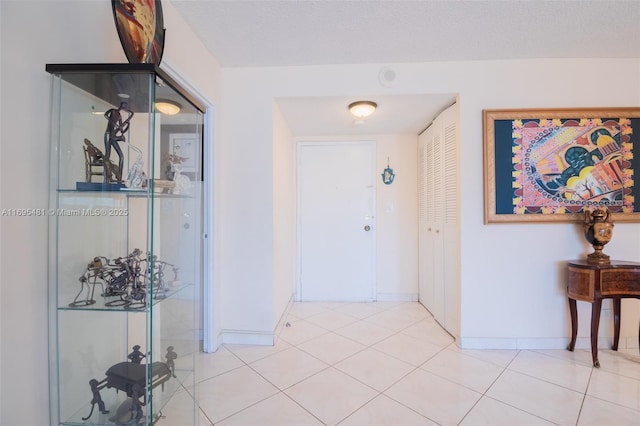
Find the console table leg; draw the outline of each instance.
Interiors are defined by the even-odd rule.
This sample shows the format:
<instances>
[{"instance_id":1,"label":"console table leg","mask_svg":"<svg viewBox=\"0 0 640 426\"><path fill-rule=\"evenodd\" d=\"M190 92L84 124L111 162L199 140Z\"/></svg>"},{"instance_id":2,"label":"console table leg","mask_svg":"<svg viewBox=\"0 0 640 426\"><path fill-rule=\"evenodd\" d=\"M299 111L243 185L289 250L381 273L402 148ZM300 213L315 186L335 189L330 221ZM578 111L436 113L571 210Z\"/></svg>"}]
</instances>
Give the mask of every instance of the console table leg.
<instances>
[{"instance_id":1,"label":"console table leg","mask_svg":"<svg viewBox=\"0 0 640 426\"><path fill-rule=\"evenodd\" d=\"M567 349L570 351L574 351L576 342L578 325L577 317L577 313L576 300L574 299L568 298L570 312L571 320L571 339L569 345Z\"/></svg>"},{"instance_id":2,"label":"console table leg","mask_svg":"<svg viewBox=\"0 0 640 426\"><path fill-rule=\"evenodd\" d=\"M600 366L598 358L598 333L600 317L602 299L596 297L592 305L591 330L591 340L592 358L594 367L599 368Z\"/></svg>"},{"instance_id":3,"label":"console table leg","mask_svg":"<svg viewBox=\"0 0 640 426\"><path fill-rule=\"evenodd\" d=\"M612 348L614 350L618 350L620 331L621 306L621 298L613 298L613 311L614 333L614 340Z\"/></svg>"}]
</instances>

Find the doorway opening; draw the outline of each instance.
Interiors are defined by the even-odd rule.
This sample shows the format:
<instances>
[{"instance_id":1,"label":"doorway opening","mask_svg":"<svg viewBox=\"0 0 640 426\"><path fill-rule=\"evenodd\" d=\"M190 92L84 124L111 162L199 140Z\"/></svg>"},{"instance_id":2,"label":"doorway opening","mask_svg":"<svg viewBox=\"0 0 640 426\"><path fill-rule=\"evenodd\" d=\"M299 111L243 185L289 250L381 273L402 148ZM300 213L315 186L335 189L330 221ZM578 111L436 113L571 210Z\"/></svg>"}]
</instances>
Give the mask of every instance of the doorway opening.
<instances>
[{"instance_id":1,"label":"doorway opening","mask_svg":"<svg viewBox=\"0 0 640 426\"><path fill-rule=\"evenodd\" d=\"M301 142L298 146L298 261L299 265L297 299L303 301L371 301L375 299L375 278L376 236L375 212L376 206L375 180L376 143L371 141L349 142Z\"/></svg>"}]
</instances>

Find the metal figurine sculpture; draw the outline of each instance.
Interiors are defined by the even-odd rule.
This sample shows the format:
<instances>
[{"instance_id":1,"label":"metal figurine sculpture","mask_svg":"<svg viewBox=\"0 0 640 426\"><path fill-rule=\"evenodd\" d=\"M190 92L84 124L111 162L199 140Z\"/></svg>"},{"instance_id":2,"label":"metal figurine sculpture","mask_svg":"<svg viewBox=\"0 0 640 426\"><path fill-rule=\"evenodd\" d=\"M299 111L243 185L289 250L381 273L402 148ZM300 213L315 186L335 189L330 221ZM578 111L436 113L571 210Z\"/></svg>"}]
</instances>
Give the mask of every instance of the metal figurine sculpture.
<instances>
[{"instance_id":1,"label":"metal figurine sculpture","mask_svg":"<svg viewBox=\"0 0 640 426\"><path fill-rule=\"evenodd\" d=\"M176 378L175 369L175 359L177 359L177 354L174 350L174 346L168 346L167 348L167 352L165 356L167 366L169 367L171 371L172 377Z\"/></svg>"},{"instance_id":2,"label":"metal figurine sculpture","mask_svg":"<svg viewBox=\"0 0 640 426\"><path fill-rule=\"evenodd\" d=\"M170 283L174 286L179 283L178 273L179 269L174 265L157 259L155 255L148 259L147 265L153 265L152 270L148 274L153 285L154 291L154 299L161 299L165 298L168 291L167 281L165 279L165 274L164 270L168 265L173 269L174 280Z\"/></svg>"},{"instance_id":3,"label":"metal figurine sculpture","mask_svg":"<svg viewBox=\"0 0 640 426\"><path fill-rule=\"evenodd\" d=\"M108 264L108 259L101 257L95 257L87 266L87 268L84 274L80 276L79 280L81 284L80 290L74 299L69 305L71 307L88 306L97 302L94 298L95 286L100 285L104 293L104 288L103 284L104 280L103 272L104 265ZM85 289L85 285L87 294L84 298L80 297Z\"/></svg>"},{"instance_id":4,"label":"metal figurine sculpture","mask_svg":"<svg viewBox=\"0 0 640 426\"><path fill-rule=\"evenodd\" d=\"M145 307L145 292L141 290L141 283L139 283L139 264L142 260L141 257L142 252L137 248L125 258L117 258L106 272L107 282L107 286L104 297L117 296L120 298L105 302L105 306L114 307L121 306L126 307ZM131 306L132 300L136 300L136 306Z\"/></svg>"},{"instance_id":5,"label":"metal figurine sculpture","mask_svg":"<svg viewBox=\"0 0 640 426\"><path fill-rule=\"evenodd\" d=\"M82 420L86 421L93 415L94 408L97 403L99 409L102 414L106 414L110 412L106 409L105 404L101 398L100 391L107 386L107 380L105 379L99 382L95 379L91 379L89 382L92 394L91 407L90 413L87 417L83 417Z\"/></svg>"},{"instance_id":6,"label":"metal figurine sculpture","mask_svg":"<svg viewBox=\"0 0 640 426\"><path fill-rule=\"evenodd\" d=\"M136 258L132 271L130 290L128 296L128 308L144 308L146 305L146 296L147 294L145 290L146 287L142 271L141 263L144 261L140 258Z\"/></svg>"},{"instance_id":7,"label":"metal figurine sculpture","mask_svg":"<svg viewBox=\"0 0 640 426\"><path fill-rule=\"evenodd\" d=\"M83 148L85 155L85 178L87 183L91 183L94 176L102 176L104 181L104 174L110 172L109 180L115 180L120 173L117 165L111 161L109 161L109 167L105 166L105 159L104 155L100 149L94 146L89 139L85 139Z\"/></svg>"},{"instance_id":8,"label":"metal figurine sculpture","mask_svg":"<svg viewBox=\"0 0 640 426\"><path fill-rule=\"evenodd\" d=\"M132 349L134 350L128 355L128 359L132 362L136 364L140 364L142 359L146 357L147 356L138 349L140 349L140 345L134 345Z\"/></svg>"},{"instance_id":9,"label":"metal figurine sculpture","mask_svg":"<svg viewBox=\"0 0 640 426\"><path fill-rule=\"evenodd\" d=\"M73 301L68 306L73 307L79 307L88 306L96 303L94 296L96 285L100 285L102 289L102 296L106 299L104 305L108 307L120 307L128 309L137 309L144 308L147 303L147 295L152 293L154 298L164 298L169 290L165 274L165 268L170 265L174 275L173 280L168 282L173 286L179 284L178 269L172 264L160 260L148 253L144 256L141 250L135 248L129 255L112 260L101 256L94 257L80 277L80 289Z\"/></svg>"},{"instance_id":10,"label":"metal figurine sculpture","mask_svg":"<svg viewBox=\"0 0 640 426\"><path fill-rule=\"evenodd\" d=\"M128 102L122 101L119 107L110 109L105 114L105 118L107 118L108 122L104 137L105 152L104 155L105 160L104 163L105 168L104 181L106 183L122 183L122 173L124 160L122 150L119 143L126 140L125 134L128 132L131 119L135 113L128 109ZM119 158L118 165L118 171L114 182L111 179L110 155L112 146Z\"/></svg>"},{"instance_id":11,"label":"metal figurine sculpture","mask_svg":"<svg viewBox=\"0 0 640 426\"><path fill-rule=\"evenodd\" d=\"M161 385L164 391L164 384L172 377L172 368L168 363L156 362L149 364L140 363L141 358L137 353L144 355L139 351L140 345L134 345L134 351L129 356L130 362L122 362L112 365L105 373L105 378L101 381L90 379L90 384L93 397L91 410L88 416L82 419L87 421L93 413L95 403L103 414L110 413L106 409L99 392L105 388L114 388L118 391L124 391L129 398L120 404L115 413L109 420L117 424L124 425L132 424L139 425L144 414L142 409L147 403L147 391ZM148 424L154 424L156 419Z\"/></svg>"}]
</instances>

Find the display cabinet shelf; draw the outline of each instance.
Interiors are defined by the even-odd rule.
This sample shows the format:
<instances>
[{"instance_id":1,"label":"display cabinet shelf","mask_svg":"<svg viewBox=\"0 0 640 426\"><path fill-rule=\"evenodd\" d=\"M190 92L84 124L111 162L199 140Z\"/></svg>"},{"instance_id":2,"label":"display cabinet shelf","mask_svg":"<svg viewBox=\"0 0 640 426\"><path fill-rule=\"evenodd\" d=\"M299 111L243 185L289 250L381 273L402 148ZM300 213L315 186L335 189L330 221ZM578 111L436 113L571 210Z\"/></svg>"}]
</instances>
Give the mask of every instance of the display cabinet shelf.
<instances>
[{"instance_id":1,"label":"display cabinet shelf","mask_svg":"<svg viewBox=\"0 0 640 426\"><path fill-rule=\"evenodd\" d=\"M200 302L202 257L202 157L203 109L192 96L153 64L48 64L45 70L51 74L51 172L49 198L49 230L50 402L51 424L73 425L166 424L198 424L196 359L200 341ZM173 116L160 113L156 106L160 98L180 105L180 112ZM190 135L181 145L175 144L175 134ZM189 161L189 173L182 172L182 164Z\"/></svg>"},{"instance_id":2,"label":"display cabinet shelf","mask_svg":"<svg viewBox=\"0 0 640 426\"><path fill-rule=\"evenodd\" d=\"M89 294L89 298L94 303L86 304L79 303L75 305L72 303L87 300L87 297L74 298L71 302L65 304L65 301L60 301L58 307L61 310L89 310L119 312L125 311L132 312L139 312L148 311L152 306L160 303L167 299L178 297L182 291L191 291L192 284L182 284L182 285L163 291L161 296L154 296L149 300L147 300L144 306L121 304L113 304L109 305L110 302L118 302L117 298L108 299L103 296L104 291L101 286L100 290L97 290L92 294L91 290L82 292Z\"/></svg>"}]
</instances>

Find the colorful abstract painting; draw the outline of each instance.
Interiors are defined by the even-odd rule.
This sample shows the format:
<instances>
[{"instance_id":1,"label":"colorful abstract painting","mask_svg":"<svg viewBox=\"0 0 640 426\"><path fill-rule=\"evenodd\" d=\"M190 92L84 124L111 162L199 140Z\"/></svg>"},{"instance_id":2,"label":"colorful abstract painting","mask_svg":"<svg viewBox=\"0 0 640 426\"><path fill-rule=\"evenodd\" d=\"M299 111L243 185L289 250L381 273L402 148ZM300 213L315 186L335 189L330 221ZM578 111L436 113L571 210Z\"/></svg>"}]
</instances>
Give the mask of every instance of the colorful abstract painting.
<instances>
[{"instance_id":1,"label":"colorful abstract painting","mask_svg":"<svg viewBox=\"0 0 640 426\"><path fill-rule=\"evenodd\" d=\"M539 120L513 120L513 202L515 214L550 213L560 214L581 212L585 207L604 206L613 212L633 212L634 199L629 188L634 186L631 162L633 155L630 139L633 130L629 119L607 120L592 118L577 121L569 119Z\"/></svg>"},{"instance_id":2,"label":"colorful abstract painting","mask_svg":"<svg viewBox=\"0 0 640 426\"><path fill-rule=\"evenodd\" d=\"M640 207L635 203L640 187L635 182L634 147L638 147L638 137L640 133L640 110L633 109L621 111L572 111L553 110L548 115L536 110L523 111L485 110L485 222L515 221L519 220L540 221L576 220L586 209L605 208L614 214L628 215L622 219L640 221Z\"/></svg>"}]
</instances>

